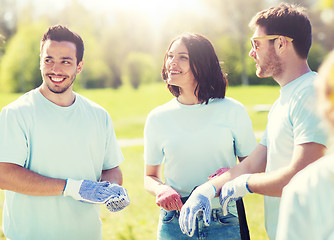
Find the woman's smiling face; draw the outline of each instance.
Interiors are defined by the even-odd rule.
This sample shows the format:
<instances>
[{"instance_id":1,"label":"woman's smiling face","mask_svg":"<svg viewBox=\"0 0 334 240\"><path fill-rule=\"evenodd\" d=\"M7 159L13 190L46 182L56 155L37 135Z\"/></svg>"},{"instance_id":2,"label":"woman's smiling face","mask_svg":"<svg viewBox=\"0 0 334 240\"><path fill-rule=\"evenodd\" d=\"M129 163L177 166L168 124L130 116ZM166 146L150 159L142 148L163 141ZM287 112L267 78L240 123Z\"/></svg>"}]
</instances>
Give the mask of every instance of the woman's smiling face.
<instances>
[{"instance_id":1,"label":"woman's smiling face","mask_svg":"<svg viewBox=\"0 0 334 240\"><path fill-rule=\"evenodd\" d=\"M189 56L188 50L183 42L179 39L174 42L171 46L168 52L165 66L167 70L168 76L167 82L168 84L180 87L181 89L191 87L192 89L197 86L197 82L195 79L192 71L190 67Z\"/></svg>"}]
</instances>

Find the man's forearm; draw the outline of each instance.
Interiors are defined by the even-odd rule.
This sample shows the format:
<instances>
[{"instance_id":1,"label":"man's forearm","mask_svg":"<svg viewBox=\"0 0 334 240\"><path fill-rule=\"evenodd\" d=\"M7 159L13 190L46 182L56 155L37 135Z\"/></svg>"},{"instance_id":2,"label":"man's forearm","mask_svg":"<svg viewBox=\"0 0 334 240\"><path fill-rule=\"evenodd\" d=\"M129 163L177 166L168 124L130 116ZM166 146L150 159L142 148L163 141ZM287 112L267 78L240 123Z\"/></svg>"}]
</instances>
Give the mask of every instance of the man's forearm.
<instances>
[{"instance_id":1,"label":"man's forearm","mask_svg":"<svg viewBox=\"0 0 334 240\"><path fill-rule=\"evenodd\" d=\"M250 190L254 193L255 193L267 196L276 197L281 197L282 191L284 187L288 184L291 179L295 174L295 173L291 171L287 168L283 168L273 172L252 174L249 178L247 184Z\"/></svg>"},{"instance_id":2,"label":"man's forearm","mask_svg":"<svg viewBox=\"0 0 334 240\"><path fill-rule=\"evenodd\" d=\"M209 181L215 186L215 187L217 191L217 195L215 196L219 196L221 189L225 183L232 180L241 175L251 173L255 173L264 172L265 170L267 158L266 159L267 153L267 149L264 145L259 144L258 145L250 155L244 159L238 164L225 173L220 176L214 178Z\"/></svg>"},{"instance_id":3,"label":"man's forearm","mask_svg":"<svg viewBox=\"0 0 334 240\"><path fill-rule=\"evenodd\" d=\"M0 188L4 190L8 190L27 195L38 196L53 196L62 195L65 185L66 181L62 179L56 179L43 176L25 168L16 164L10 163L0 163Z\"/></svg>"},{"instance_id":4,"label":"man's forearm","mask_svg":"<svg viewBox=\"0 0 334 240\"><path fill-rule=\"evenodd\" d=\"M281 197L283 189L297 173L303 169L308 165L323 156L326 150L326 147L320 144L314 143L306 143L304 144L296 145L294 148L294 153L291 162L288 166L272 171L264 173L260 173L254 174L250 176L247 183L249 188L252 192L268 196Z\"/></svg>"},{"instance_id":5,"label":"man's forearm","mask_svg":"<svg viewBox=\"0 0 334 240\"><path fill-rule=\"evenodd\" d=\"M246 173L248 173L244 167L238 165L232 168L228 171L217 177L211 179L210 182L216 189L217 193L216 196L219 196L221 189L224 185L226 183L236 178L237 177ZM242 163L238 164L240 165Z\"/></svg>"},{"instance_id":6,"label":"man's forearm","mask_svg":"<svg viewBox=\"0 0 334 240\"><path fill-rule=\"evenodd\" d=\"M118 166L116 167L111 169L105 170L102 171L101 178L100 180L103 181L109 181L111 183L115 183L121 185L122 185L123 181L122 173L120 168Z\"/></svg>"}]
</instances>

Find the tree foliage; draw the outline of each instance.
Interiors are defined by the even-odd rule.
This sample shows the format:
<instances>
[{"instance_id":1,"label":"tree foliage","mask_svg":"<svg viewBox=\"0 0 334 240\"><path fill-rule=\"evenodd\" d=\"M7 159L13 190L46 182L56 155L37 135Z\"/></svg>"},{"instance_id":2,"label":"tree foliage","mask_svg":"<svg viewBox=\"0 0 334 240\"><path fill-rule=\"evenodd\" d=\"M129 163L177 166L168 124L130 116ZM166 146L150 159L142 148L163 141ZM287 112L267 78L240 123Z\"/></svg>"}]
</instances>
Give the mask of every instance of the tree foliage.
<instances>
[{"instance_id":1,"label":"tree foliage","mask_svg":"<svg viewBox=\"0 0 334 240\"><path fill-rule=\"evenodd\" d=\"M141 6L142 1L125 7L119 1L109 0L108 7L100 6L103 1L96 1L96 6L92 9L88 8L84 3L78 0L65 0L63 8L56 8L49 12L48 0L40 2L38 6L32 2L27 3L24 8L15 7L12 0L0 0L1 7L0 12L0 41L0 91L22 92L38 86L41 82L39 67L39 41L49 25L62 24L79 33L83 38L85 45L84 68L75 81L75 88L103 88L108 87L117 88L126 83L136 88L143 83L155 81L160 79L160 71L164 54L170 42L179 35L186 32L200 33L206 36L213 42L219 59L223 62L222 67L227 74L230 85L248 84L274 84L273 79L260 79L256 77L254 60L247 55L250 49L249 39L252 33L248 26L249 21L256 12L268 7L269 1L263 0L236 1L220 0L197 0L187 5L182 5L183 0L178 3L178 7L163 13L159 7L154 5L158 0L145 8ZM313 44L309 57L309 62L312 69L316 70L322 61L325 54L334 48L333 40L334 36L334 14L333 6L330 1L322 0L320 4L312 4L312 0L298 0L299 4L308 8L313 28ZM276 5L281 1L276 0L269 2ZM45 10L37 10L43 6ZM9 22L8 16L13 16Z\"/></svg>"},{"instance_id":2,"label":"tree foliage","mask_svg":"<svg viewBox=\"0 0 334 240\"><path fill-rule=\"evenodd\" d=\"M159 79L159 74L157 70L157 68L153 59L149 54L138 52L133 52L128 55L125 65L124 74L124 82L130 84L134 89L138 88L140 84L145 84L150 83L158 79Z\"/></svg>"},{"instance_id":3,"label":"tree foliage","mask_svg":"<svg viewBox=\"0 0 334 240\"><path fill-rule=\"evenodd\" d=\"M6 40L10 38L14 33L16 31L15 26L16 28L16 14L13 1L9 0L0 0L0 7L1 5L0 12L0 59L4 52L4 48Z\"/></svg>"},{"instance_id":4,"label":"tree foliage","mask_svg":"<svg viewBox=\"0 0 334 240\"><path fill-rule=\"evenodd\" d=\"M44 21L36 22L32 24L27 24L23 23L18 26L17 32L8 44L5 55L3 57L0 66L0 88L2 91L13 92L23 92L36 87L41 83L41 76L39 68L39 47L40 37L43 33L47 25Z\"/></svg>"}]
</instances>

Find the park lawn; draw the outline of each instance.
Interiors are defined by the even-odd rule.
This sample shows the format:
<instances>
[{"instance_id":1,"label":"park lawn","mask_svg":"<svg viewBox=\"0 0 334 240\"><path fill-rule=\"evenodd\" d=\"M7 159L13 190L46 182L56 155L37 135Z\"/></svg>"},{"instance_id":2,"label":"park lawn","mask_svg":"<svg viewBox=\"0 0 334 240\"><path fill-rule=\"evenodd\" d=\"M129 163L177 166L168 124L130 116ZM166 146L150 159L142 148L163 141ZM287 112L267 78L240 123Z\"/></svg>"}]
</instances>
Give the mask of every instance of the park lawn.
<instances>
[{"instance_id":1,"label":"park lawn","mask_svg":"<svg viewBox=\"0 0 334 240\"><path fill-rule=\"evenodd\" d=\"M104 240L109 240L113 239L122 240L142 239L145 240L156 239L156 230L159 213L159 209L155 204L155 198L146 192L143 187L143 171L144 167L143 152L143 146L136 146L132 147L121 147L126 160L121 166L124 177L124 185L128 190L131 201L131 205L123 211L118 213L110 213L103 206L101 211L103 223L103 228ZM147 114L154 108L172 99L171 95L163 84L158 83L150 85L142 86L137 90L126 87L118 89L105 89L83 90L77 91L82 95L94 101L102 106L109 112L112 118L118 139L143 138L143 130ZM279 96L279 86L250 86L248 87L228 87L226 95L235 99L244 104L252 120L254 131L264 131L267 119L267 112L256 111L255 106L259 104L266 104L271 105ZM245 206L252 239L267 239L264 227L263 197L255 194L249 194L245 199ZM22 94L10 94L0 93L0 109L20 96ZM0 190L0 212L2 212L4 193ZM0 240L4 240L4 237L0 230Z\"/></svg>"}]
</instances>

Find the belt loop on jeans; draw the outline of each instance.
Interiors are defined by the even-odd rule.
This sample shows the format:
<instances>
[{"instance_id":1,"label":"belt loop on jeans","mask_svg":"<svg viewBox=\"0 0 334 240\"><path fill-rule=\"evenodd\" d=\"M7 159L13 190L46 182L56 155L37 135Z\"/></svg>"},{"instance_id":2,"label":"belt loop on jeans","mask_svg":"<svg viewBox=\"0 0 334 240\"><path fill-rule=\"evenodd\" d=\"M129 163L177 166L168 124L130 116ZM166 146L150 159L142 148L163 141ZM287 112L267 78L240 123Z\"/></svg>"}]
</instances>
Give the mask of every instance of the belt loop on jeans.
<instances>
[{"instance_id":1,"label":"belt loop on jeans","mask_svg":"<svg viewBox=\"0 0 334 240\"><path fill-rule=\"evenodd\" d=\"M212 211L212 215L213 221L217 221L218 217L217 216L218 209L213 209Z\"/></svg>"}]
</instances>

